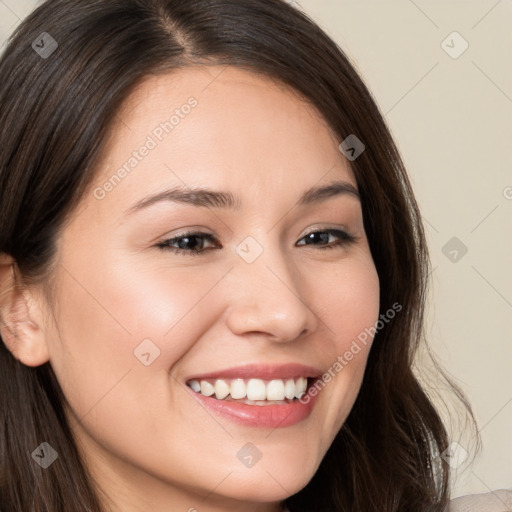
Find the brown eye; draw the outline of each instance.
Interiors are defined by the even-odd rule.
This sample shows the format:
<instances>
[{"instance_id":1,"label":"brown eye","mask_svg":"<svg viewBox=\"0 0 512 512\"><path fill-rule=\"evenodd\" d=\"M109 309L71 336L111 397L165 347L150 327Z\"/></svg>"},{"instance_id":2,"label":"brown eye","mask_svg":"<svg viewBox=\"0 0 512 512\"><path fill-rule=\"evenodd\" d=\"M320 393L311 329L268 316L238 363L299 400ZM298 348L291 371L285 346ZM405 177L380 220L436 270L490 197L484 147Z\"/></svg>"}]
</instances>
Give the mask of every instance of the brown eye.
<instances>
[{"instance_id":1,"label":"brown eye","mask_svg":"<svg viewBox=\"0 0 512 512\"><path fill-rule=\"evenodd\" d=\"M301 240L306 240L306 243L298 244L299 245L314 245L312 246L324 245L324 247L317 247L320 249L328 249L336 247L348 245L354 243L357 238L343 230L331 229L330 230L316 231L310 233L304 236ZM333 243L329 243L329 241L332 236L339 239Z\"/></svg>"},{"instance_id":2,"label":"brown eye","mask_svg":"<svg viewBox=\"0 0 512 512\"><path fill-rule=\"evenodd\" d=\"M205 243L209 242L213 243L215 239L213 236L207 233L199 232L189 232L163 241L157 244L157 247L175 252L184 255L186 254L195 255L203 254L207 250L205 247Z\"/></svg>"}]
</instances>

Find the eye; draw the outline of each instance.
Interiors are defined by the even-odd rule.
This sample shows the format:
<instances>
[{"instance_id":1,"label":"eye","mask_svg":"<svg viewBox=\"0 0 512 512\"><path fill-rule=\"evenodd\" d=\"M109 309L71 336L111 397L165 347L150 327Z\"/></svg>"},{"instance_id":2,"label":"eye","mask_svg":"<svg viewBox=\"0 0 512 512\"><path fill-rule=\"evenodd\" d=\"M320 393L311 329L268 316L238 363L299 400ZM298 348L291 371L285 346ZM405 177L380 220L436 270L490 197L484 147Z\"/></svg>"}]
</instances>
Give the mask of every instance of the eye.
<instances>
[{"instance_id":1,"label":"eye","mask_svg":"<svg viewBox=\"0 0 512 512\"><path fill-rule=\"evenodd\" d=\"M318 249L331 249L337 247L346 246L356 242L356 237L343 230L333 229L330 229L321 231L323 230L314 231L304 236L301 240L306 240L306 243L298 243L298 245L320 245L313 242L317 241L321 244L329 244L322 247L318 247ZM329 243L330 236L339 239L331 243Z\"/></svg>"},{"instance_id":2,"label":"eye","mask_svg":"<svg viewBox=\"0 0 512 512\"><path fill-rule=\"evenodd\" d=\"M195 231L181 234L181 235L168 239L155 245L161 249L171 251L178 254L195 256L205 254L208 250L221 248L220 244L216 243L215 237L208 233ZM320 250L346 246L356 242L357 238L345 231L336 229L322 230L314 231L304 236L297 244L299 246L310 245L317 246ZM205 247L205 242L213 245L213 247ZM338 240L331 241L331 236ZM304 239L307 243L299 243Z\"/></svg>"},{"instance_id":3,"label":"eye","mask_svg":"<svg viewBox=\"0 0 512 512\"><path fill-rule=\"evenodd\" d=\"M212 242L216 239L210 234L202 232L188 232L170 239L165 240L157 244L158 248L169 250L176 253L184 255L187 253L193 256L202 254L206 251L205 246L205 241ZM177 247L173 246L177 244Z\"/></svg>"}]
</instances>

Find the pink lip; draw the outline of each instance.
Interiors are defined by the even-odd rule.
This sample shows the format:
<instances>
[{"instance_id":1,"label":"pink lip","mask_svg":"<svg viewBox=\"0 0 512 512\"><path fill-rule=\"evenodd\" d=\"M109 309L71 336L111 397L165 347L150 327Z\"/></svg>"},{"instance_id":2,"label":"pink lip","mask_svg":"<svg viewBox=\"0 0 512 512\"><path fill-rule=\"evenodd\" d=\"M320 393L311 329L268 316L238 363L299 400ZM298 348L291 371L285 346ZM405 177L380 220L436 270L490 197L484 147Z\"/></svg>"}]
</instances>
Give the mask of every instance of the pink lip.
<instances>
[{"instance_id":1,"label":"pink lip","mask_svg":"<svg viewBox=\"0 0 512 512\"><path fill-rule=\"evenodd\" d=\"M219 400L212 396L208 397L195 392L186 386L197 400L213 412L221 415L236 423L246 426L268 428L278 428L292 426L305 419L310 415L318 395L312 396L308 395L307 403L303 403L298 399L282 404L260 406L245 404L237 401ZM279 365L273 365L253 364L195 375L188 378L187 383L191 380L202 380L224 378L228 379L237 378L257 378L265 380L296 378L301 377L318 378L323 372L315 367L294 363Z\"/></svg>"},{"instance_id":2,"label":"pink lip","mask_svg":"<svg viewBox=\"0 0 512 512\"><path fill-rule=\"evenodd\" d=\"M297 399L289 403L278 405L266 405L262 406L250 405L233 401L218 400L212 397L207 397L188 388L196 399L213 412L222 415L234 422L246 426L268 428L280 428L294 425L308 417L313 409L318 394L313 397L308 395L309 399L307 403L303 403Z\"/></svg>"},{"instance_id":3,"label":"pink lip","mask_svg":"<svg viewBox=\"0 0 512 512\"><path fill-rule=\"evenodd\" d=\"M280 365L250 364L244 366L229 368L212 372L191 376L186 379L187 382L191 380L200 380L226 378L227 379L241 378L245 379L250 378L258 378L263 380L284 379L302 377L308 377L315 378L321 375L322 371L314 367L295 363L289 363Z\"/></svg>"}]
</instances>

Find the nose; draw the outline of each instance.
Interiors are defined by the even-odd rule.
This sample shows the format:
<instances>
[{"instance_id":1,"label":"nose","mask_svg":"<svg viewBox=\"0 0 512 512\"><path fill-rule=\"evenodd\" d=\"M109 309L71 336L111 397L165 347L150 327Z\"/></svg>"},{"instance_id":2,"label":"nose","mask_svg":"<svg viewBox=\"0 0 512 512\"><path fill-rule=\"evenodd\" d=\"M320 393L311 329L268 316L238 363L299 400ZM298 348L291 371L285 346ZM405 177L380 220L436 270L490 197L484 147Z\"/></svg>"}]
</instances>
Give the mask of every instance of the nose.
<instances>
[{"instance_id":1,"label":"nose","mask_svg":"<svg viewBox=\"0 0 512 512\"><path fill-rule=\"evenodd\" d=\"M301 275L279 248L271 249L267 247L256 261L249 263L236 255L234 269L228 274L229 298L229 305L226 322L233 333L240 336L251 334L265 335L270 341L283 342L292 341L316 331L319 320L308 301L313 297L312 290L313 283L308 283L307 278Z\"/></svg>"}]
</instances>

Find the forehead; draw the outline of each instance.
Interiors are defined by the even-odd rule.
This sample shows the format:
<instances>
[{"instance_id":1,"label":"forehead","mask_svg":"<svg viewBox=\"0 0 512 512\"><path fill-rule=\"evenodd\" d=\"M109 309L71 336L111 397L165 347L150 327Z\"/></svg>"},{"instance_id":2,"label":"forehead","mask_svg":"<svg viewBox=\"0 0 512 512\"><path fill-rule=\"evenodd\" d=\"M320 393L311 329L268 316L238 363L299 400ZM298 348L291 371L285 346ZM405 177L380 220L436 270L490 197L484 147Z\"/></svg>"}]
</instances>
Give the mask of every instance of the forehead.
<instances>
[{"instance_id":1,"label":"forehead","mask_svg":"<svg viewBox=\"0 0 512 512\"><path fill-rule=\"evenodd\" d=\"M293 196L320 182L341 178L356 185L350 168L338 149L338 140L316 108L289 87L267 77L233 67L210 66L186 68L163 75L147 77L127 99L117 114L101 159L95 185L106 185L107 193L103 202L112 206L128 206L146 193L154 193L163 188L178 185L189 187L208 186L232 191L242 197L249 191L252 198L275 195L284 198L288 192Z\"/></svg>"}]
</instances>

